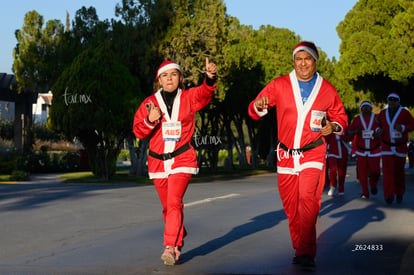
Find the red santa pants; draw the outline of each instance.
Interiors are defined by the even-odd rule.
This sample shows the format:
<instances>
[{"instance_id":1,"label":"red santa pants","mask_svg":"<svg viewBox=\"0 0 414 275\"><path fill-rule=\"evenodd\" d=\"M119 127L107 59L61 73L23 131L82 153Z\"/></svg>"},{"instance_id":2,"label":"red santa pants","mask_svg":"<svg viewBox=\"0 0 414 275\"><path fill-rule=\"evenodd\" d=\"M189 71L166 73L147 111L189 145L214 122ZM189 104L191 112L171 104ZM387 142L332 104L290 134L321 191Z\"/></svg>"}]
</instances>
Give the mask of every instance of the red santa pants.
<instances>
[{"instance_id":1,"label":"red santa pants","mask_svg":"<svg viewBox=\"0 0 414 275\"><path fill-rule=\"evenodd\" d=\"M293 247L296 251L294 255L298 256L305 255L316 256L316 223L321 204L321 198L324 186L325 178L325 172L315 168L309 168L304 170L298 175L282 174L278 174L278 187L283 206L289 222L289 226Z\"/></svg>"},{"instance_id":2,"label":"red santa pants","mask_svg":"<svg viewBox=\"0 0 414 275\"><path fill-rule=\"evenodd\" d=\"M179 173L170 175L168 178L158 179L153 179L154 184L158 193L163 209L163 216L165 224L164 235L164 246L182 246L183 240L186 234L184 226L184 211L183 197L190 181L192 174Z\"/></svg>"},{"instance_id":3,"label":"red santa pants","mask_svg":"<svg viewBox=\"0 0 414 275\"><path fill-rule=\"evenodd\" d=\"M329 180L330 186L337 188L338 186L338 192L344 192L344 186L347 168L347 154L346 157L341 158L329 157L328 156L328 160Z\"/></svg>"},{"instance_id":4,"label":"red santa pants","mask_svg":"<svg viewBox=\"0 0 414 275\"><path fill-rule=\"evenodd\" d=\"M404 195L406 186L405 181L405 167L406 157L400 157L393 155L383 155L382 158L383 183L384 198L387 198L387 196Z\"/></svg>"},{"instance_id":5,"label":"red santa pants","mask_svg":"<svg viewBox=\"0 0 414 275\"><path fill-rule=\"evenodd\" d=\"M363 156L357 155L356 160L356 165L358 169L357 177L360 183L362 190L362 194L369 196L368 182L371 189L377 187L378 180L380 176L380 156L375 157L367 156Z\"/></svg>"}]
</instances>

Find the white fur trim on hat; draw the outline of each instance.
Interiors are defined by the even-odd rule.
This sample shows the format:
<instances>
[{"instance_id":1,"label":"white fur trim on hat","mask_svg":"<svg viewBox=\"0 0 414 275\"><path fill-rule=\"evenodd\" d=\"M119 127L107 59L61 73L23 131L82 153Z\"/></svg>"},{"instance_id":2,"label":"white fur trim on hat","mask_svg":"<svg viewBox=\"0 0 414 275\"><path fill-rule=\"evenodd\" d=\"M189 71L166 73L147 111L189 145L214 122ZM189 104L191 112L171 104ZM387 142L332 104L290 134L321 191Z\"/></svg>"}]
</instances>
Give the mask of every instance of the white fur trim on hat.
<instances>
[{"instance_id":1,"label":"white fur trim on hat","mask_svg":"<svg viewBox=\"0 0 414 275\"><path fill-rule=\"evenodd\" d=\"M176 69L181 72L181 67L177 64L173 62L168 62L167 64L163 65L163 64L167 62L164 62L160 67L157 72L157 78L164 72L170 69Z\"/></svg>"},{"instance_id":2,"label":"white fur trim on hat","mask_svg":"<svg viewBox=\"0 0 414 275\"><path fill-rule=\"evenodd\" d=\"M314 43L306 41L303 41L296 45L292 53L293 59L295 55L295 54L300 51L306 51L311 54L313 58L317 61L319 56L318 53L318 51Z\"/></svg>"},{"instance_id":3,"label":"white fur trim on hat","mask_svg":"<svg viewBox=\"0 0 414 275\"><path fill-rule=\"evenodd\" d=\"M365 106L368 106L372 108L372 106L371 102L367 101L363 101L360 105L360 109L361 108Z\"/></svg>"},{"instance_id":4,"label":"white fur trim on hat","mask_svg":"<svg viewBox=\"0 0 414 275\"><path fill-rule=\"evenodd\" d=\"M387 96L387 100L392 97L395 98L397 98L399 102L400 98L399 95L395 93L391 93Z\"/></svg>"}]
</instances>

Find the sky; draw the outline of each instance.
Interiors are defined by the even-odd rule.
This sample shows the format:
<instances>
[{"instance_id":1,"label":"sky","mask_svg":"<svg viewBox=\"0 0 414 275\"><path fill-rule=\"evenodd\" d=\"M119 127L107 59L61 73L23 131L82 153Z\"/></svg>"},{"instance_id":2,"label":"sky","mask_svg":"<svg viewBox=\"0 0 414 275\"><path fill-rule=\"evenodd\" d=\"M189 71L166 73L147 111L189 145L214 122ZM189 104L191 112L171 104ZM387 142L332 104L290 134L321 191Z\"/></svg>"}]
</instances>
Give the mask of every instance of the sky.
<instances>
[{"instance_id":1,"label":"sky","mask_svg":"<svg viewBox=\"0 0 414 275\"><path fill-rule=\"evenodd\" d=\"M297 0L293 1L281 0L224 0L228 14L238 18L241 24L250 25L256 30L262 25L270 25L280 28L286 28L294 32L304 40L312 41L331 58L335 56L338 61L340 40L336 31L336 27L357 2L357 0L342 0L338 1L332 0ZM77 10L83 6L87 7L94 6L100 20L115 18L114 11L116 4L122 0L12 0L4 4L0 10L0 73L12 73L13 55L13 49L16 45L15 31L23 26L24 15L31 10L35 10L44 17L45 22L52 19L58 19L65 25L67 11L72 21Z\"/></svg>"}]
</instances>

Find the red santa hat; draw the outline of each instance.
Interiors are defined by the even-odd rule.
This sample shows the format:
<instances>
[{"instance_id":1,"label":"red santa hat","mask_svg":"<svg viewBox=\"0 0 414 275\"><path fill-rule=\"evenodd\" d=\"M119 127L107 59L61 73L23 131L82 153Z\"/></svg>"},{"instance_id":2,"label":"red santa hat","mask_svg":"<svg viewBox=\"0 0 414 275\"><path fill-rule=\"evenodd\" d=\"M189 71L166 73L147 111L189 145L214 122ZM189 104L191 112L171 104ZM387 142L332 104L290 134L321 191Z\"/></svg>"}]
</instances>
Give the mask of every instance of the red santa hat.
<instances>
[{"instance_id":1,"label":"red santa hat","mask_svg":"<svg viewBox=\"0 0 414 275\"><path fill-rule=\"evenodd\" d=\"M387 96L387 100L391 98L396 98L399 102L400 100L400 98L398 94L396 93L391 93Z\"/></svg>"},{"instance_id":2,"label":"red santa hat","mask_svg":"<svg viewBox=\"0 0 414 275\"><path fill-rule=\"evenodd\" d=\"M179 65L171 61L164 61L160 66L157 71L157 78L164 72L170 69L176 69L181 73L182 73L181 68Z\"/></svg>"},{"instance_id":3,"label":"red santa hat","mask_svg":"<svg viewBox=\"0 0 414 275\"><path fill-rule=\"evenodd\" d=\"M314 43L313 42L303 41L298 44L297 44L293 50L292 55L294 59L296 53L300 51L306 51L312 55L316 62L318 60L319 54L318 56L318 51Z\"/></svg>"},{"instance_id":4,"label":"red santa hat","mask_svg":"<svg viewBox=\"0 0 414 275\"><path fill-rule=\"evenodd\" d=\"M360 105L361 110L363 108L361 107L368 106L372 108L372 103L368 101L362 101Z\"/></svg>"}]
</instances>

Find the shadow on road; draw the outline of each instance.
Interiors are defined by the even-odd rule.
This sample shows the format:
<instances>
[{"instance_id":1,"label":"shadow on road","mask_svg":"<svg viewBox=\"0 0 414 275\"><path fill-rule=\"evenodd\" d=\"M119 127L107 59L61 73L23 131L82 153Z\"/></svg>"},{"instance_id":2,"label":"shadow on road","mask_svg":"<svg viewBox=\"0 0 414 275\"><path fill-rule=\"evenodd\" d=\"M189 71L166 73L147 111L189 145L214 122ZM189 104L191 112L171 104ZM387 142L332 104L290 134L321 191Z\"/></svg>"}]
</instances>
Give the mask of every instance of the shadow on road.
<instances>
[{"instance_id":1,"label":"shadow on road","mask_svg":"<svg viewBox=\"0 0 414 275\"><path fill-rule=\"evenodd\" d=\"M103 185L93 184L71 185L55 183L48 184L22 184L0 185L0 203L1 201L0 210L8 210L6 211L31 209L59 200L68 198L79 199L90 196L95 196L90 192L95 191L108 189L131 188L131 186L123 185Z\"/></svg>"},{"instance_id":2,"label":"shadow on road","mask_svg":"<svg viewBox=\"0 0 414 275\"><path fill-rule=\"evenodd\" d=\"M385 212L379 209L380 205L374 201L369 204L358 209L352 209L334 213L329 217L338 219L338 221L321 233L318 239L318 257L319 262L323 262L322 271L337 270L339 274L413 274L414 266L411 259L407 260L409 248L412 243L412 239L407 239L406 234L398 235L398 229L394 228L388 230L384 223L386 216ZM369 232L368 236L366 226L370 226Z\"/></svg>"},{"instance_id":3,"label":"shadow on road","mask_svg":"<svg viewBox=\"0 0 414 275\"><path fill-rule=\"evenodd\" d=\"M380 222L385 219L385 215L383 211L379 210L377 204L371 204L363 208L347 210L330 215L330 217L335 218L340 218L340 220L320 234L318 240L323 242L326 240L331 240L334 246L336 247L344 245L350 238L351 240L352 235L359 231L369 224L375 222Z\"/></svg>"},{"instance_id":4,"label":"shadow on road","mask_svg":"<svg viewBox=\"0 0 414 275\"><path fill-rule=\"evenodd\" d=\"M342 196L337 196L335 197L331 197L327 200L323 200L319 214L319 216L323 216L334 210L342 207L351 201L347 200Z\"/></svg>"},{"instance_id":5,"label":"shadow on road","mask_svg":"<svg viewBox=\"0 0 414 275\"><path fill-rule=\"evenodd\" d=\"M258 232L264 230L271 228L275 226L286 218L286 216L283 210L279 210L263 214L252 218L250 222L241 225L234 228L226 234L210 241L185 253L182 258L182 263L186 262L190 260L195 257L200 256L206 255L227 245L238 240L250 235Z\"/></svg>"}]
</instances>

